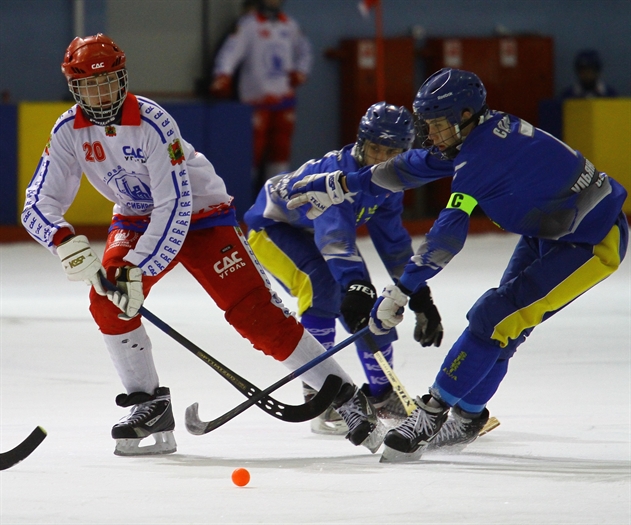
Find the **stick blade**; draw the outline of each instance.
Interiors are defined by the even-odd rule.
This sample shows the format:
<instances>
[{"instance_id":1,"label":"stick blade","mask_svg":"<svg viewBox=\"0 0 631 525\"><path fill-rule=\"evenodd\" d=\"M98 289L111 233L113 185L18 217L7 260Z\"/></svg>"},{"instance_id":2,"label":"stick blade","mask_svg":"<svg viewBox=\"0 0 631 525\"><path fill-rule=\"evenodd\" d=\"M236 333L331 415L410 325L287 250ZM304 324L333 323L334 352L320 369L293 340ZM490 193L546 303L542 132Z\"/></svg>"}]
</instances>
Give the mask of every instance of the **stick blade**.
<instances>
[{"instance_id":1,"label":"stick blade","mask_svg":"<svg viewBox=\"0 0 631 525\"><path fill-rule=\"evenodd\" d=\"M303 422L318 416L332 404L342 385L342 379L334 375L328 375L322 387L310 401L301 405L281 405L270 398L255 396L215 419L207 422L200 419L198 412L199 406L196 402L187 408L185 414L186 427L189 433L196 435L206 434L218 428L244 411L255 404L271 415L287 422Z\"/></svg>"},{"instance_id":2,"label":"stick blade","mask_svg":"<svg viewBox=\"0 0 631 525\"><path fill-rule=\"evenodd\" d=\"M482 429L478 435L478 436L482 436L486 434L494 429L500 425L500 423L498 419L494 417L490 417L488 421Z\"/></svg>"},{"instance_id":3,"label":"stick blade","mask_svg":"<svg viewBox=\"0 0 631 525\"><path fill-rule=\"evenodd\" d=\"M0 453L0 470L4 470L11 467L25 459L40 445L47 435L46 431L41 426L37 426L27 438L14 448L4 453Z\"/></svg>"},{"instance_id":4,"label":"stick blade","mask_svg":"<svg viewBox=\"0 0 631 525\"><path fill-rule=\"evenodd\" d=\"M185 424L188 432L194 435L202 435L206 433L205 430L207 423L203 422L199 417L198 410L199 404L196 402L186 408L185 415Z\"/></svg>"},{"instance_id":5,"label":"stick blade","mask_svg":"<svg viewBox=\"0 0 631 525\"><path fill-rule=\"evenodd\" d=\"M311 420L323 413L333 402L337 396L342 386L342 380L339 376L329 375L325 380L321 388L311 400L301 405L286 405L283 414L283 421L296 423Z\"/></svg>"}]
</instances>

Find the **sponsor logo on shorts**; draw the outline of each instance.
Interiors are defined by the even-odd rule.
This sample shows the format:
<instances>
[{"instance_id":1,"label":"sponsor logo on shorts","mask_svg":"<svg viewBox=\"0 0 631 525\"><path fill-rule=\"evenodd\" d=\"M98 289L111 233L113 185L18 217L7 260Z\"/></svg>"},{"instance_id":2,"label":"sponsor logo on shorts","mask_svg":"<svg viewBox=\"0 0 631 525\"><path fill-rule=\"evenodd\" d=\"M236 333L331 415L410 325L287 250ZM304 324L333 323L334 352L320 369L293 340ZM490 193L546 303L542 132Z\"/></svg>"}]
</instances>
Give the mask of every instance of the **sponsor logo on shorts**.
<instances>
[{"instance_id":1,"label":"sponsor logo on shorts","mask_svg":"<svg viewBox=\"0 0 631 525\"><path fill-rule=\"evenodd\" d=\"M239 269L245 267L245 263L239 256L238 251L236 251L230 256L224 256L223 259L215 263L213 267L216 273L223 279L229 274L235 272Z\"/></svg>"}]
</instances>

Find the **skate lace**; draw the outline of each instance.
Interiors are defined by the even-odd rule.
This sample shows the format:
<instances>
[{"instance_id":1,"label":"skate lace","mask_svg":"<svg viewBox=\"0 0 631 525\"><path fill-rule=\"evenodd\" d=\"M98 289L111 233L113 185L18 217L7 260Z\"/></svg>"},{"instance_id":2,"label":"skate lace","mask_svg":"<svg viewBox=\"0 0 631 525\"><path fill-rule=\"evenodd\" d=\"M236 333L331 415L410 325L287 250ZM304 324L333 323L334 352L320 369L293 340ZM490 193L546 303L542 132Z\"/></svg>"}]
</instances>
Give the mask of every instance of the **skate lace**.
<instances>
[{"instance_id":1,"label":"skate lace","mask_svg":"<svg viewBox=\"0 0 631 525\"><path fill-rule=\"evenodd\" d=\"M440 430L435 439L436 442L451 440L464 435L466 431L464 423L458 419L454 418L449 418L443 425Z\"/></svg>"},{"instance_id":2,"label":"skate lace","mask_svg":"<svg viewBox=\"0 0 631 525\"><path fill-rule=\"evenodd\" d=\"M126 417L121 420L121 423L132 425L142 422L146 421L151 415L157 405L157 400L153 400L148 402L137 405L134 406L131 411Z\"/></svg>"},{"instance_id":3,"label":"skate lace","mask_svg":"<svg viewBox=\"0 0 631 525\"><path fill-rule=\"evenodd\" d=\"M349 428L350 433L367 418L367 414L364 411L358 395L352 401L352 403L348 403L338 408L337 410L344 420Z\"/></svg>"},{"instance_id":4,"label":"skate lace","mask_svg":"<svg viewBox=\"0 0 631 525\"><path fill-rule=\"evenodd\" d=\"M434 432L436 421L438 414L431 414L418 407L397 429L397 432L409 439L412 440L422 433L430 437Z\"/></svg>"}]
</instances>

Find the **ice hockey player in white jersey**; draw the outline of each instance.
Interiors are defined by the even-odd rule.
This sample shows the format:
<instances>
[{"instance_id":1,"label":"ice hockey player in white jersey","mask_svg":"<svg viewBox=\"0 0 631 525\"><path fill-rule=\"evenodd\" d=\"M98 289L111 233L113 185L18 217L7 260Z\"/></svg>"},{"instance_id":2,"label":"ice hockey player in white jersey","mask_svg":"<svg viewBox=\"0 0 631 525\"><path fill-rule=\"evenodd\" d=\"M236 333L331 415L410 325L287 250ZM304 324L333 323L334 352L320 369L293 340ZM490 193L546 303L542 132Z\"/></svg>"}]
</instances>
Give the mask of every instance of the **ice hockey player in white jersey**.
<instances>
[{"instance_id":1,"label":"ice hockey player in white jersey","mask_svg":"<svg viewBox=\"0 0 631 525\"><path fill-rule=\"evenodd\" d=\"M210 92L216 97L225 98L231 96L233 80L238 69L238 100L253 107L253 161L256 193L266 180L277 174L288 171L291 152L291 146L295 123L296 88L305 82L311 70L312 58L311 45L295 20L281 10L282 0L256 0L254 9L239 18L234 31L226 40L217 53Z\"/></svg>"},{"instance_id":2,"label":"ice hockey player in white jersey","mask_svg":"<svg viewBox=\"0 0 631 525\"><path fill-rule=\"evenodd\" d=\"M286 309L275 293L237 224L231 197L210 162L181 137L176 121L154 101L129 93L125 53L107 36L100 34L72 40L61 66L76 104L58 118L28 189L21 222L33 238L60 258L68 279L90 284L90 311L99 328L125 391L115 399L120 407L131 407L131 412L112 428L116 455L166 454L176 451L170 389L160 384L152 355L152 344L137 312L153 286L178 264L182 264L225 313L226 320L254 347L294 370L324 352L323 348ZM369 401L331 357L300 377L314 388L320 388L329 373L343 378L343 385L334 404L349 426L348 439L355 445L363 444L374 453L384 435ZM64 216L77 194L82 174L106 198L114 203L113 216L103 256L99 257L84 235L78 235ZM117 284L118 292L106 291L100 281L101 274ZM151 435L156 444L140 447L140 442Z\"/></svg>"}]
</instances>

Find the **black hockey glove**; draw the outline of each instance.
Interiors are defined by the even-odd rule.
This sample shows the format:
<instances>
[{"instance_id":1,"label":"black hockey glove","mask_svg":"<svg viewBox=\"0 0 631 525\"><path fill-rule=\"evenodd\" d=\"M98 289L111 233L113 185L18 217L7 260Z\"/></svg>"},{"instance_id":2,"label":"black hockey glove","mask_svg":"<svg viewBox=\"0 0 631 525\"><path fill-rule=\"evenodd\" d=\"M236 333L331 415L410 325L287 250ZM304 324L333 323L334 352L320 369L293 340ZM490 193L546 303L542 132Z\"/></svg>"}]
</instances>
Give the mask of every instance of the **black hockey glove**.
<instances>
[{"instance_id":1,"label":"black hockey glove","mask_svg":"<svg viewBox=\"0 0 631 525\"><path fill-rule=\"evenodd\" d=\"M443 337L443 328L440 315L436 307L433 302L429 287L425 286L415 293L410 296L409 307L416 315L416 324L414 332L414 339L421 343L422 347L433 346L439 347Z\"/></svg>"},{"instance_id":2,"label":"black hockey glove","mask_svg":"<svg viewBox=\"0 0 631 525\"><path fill-rule=\"evenodd\" d=\"M371 310L377 298L376 291L373 285L369 281L357 280L350 283L343 298L340 310L344 320L349 330L354 333L367 326Z\"/></svg>"}]
</instances>

